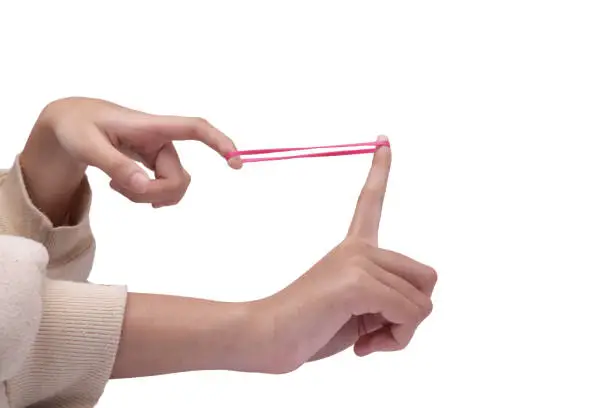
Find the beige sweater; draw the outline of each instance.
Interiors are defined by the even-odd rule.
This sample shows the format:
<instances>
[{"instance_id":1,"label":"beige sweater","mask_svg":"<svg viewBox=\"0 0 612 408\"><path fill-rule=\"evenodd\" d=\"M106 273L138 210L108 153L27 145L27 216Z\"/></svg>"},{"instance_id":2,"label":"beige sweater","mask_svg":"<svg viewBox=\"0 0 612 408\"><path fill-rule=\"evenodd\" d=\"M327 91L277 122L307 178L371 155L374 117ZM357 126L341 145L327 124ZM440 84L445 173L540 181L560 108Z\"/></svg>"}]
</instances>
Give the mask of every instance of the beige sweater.
<instances>
[{"instance_id":1,"label":"beige sweater","mask_svg":"<svg viewBox=\"0 0 612 408\"><path fill-rule=\"evenodd\" d=\"M97 285L87 282L94 258L95 243L89 222L91 191L86 178L80 188L78 213L72 215L76 221L75 226L54 228L48 219L33 205L26 191L17 159L9 171L0 171L0 408L41 407L87 408L95 406L111 374L121 332L127 295L125 287Z\"/></svg>"}]
</instances>

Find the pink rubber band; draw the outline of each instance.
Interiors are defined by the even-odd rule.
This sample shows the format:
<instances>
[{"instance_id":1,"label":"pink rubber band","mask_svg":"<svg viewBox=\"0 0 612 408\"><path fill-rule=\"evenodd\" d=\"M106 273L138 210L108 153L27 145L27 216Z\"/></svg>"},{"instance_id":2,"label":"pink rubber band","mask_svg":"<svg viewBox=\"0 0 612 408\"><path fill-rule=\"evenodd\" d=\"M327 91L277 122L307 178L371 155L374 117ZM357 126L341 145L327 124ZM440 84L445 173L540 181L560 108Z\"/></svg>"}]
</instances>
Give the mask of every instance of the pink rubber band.
<instances>
[{"instance_id":1,"label":"pink rubber band","mask_svg":"<svg viewBox=\"0 0 612 408\"><path fill-rule=\"evenodd\" d=\"M329 157L336 156L374 153L379 146L390 146L389 141L376 141L374 142L358 143L308 147L280 148L268 149L260 149L246 150L230 152L226 157L228 159L238 156L255 155L262 155L298 151L324 149L339 149L366 146L373 146L373 148L365 149L347 149L327 152L302 154L283 156L272 157L242 158L242 163L293 159L300 158Z\"/></svg>"}]
</instances>

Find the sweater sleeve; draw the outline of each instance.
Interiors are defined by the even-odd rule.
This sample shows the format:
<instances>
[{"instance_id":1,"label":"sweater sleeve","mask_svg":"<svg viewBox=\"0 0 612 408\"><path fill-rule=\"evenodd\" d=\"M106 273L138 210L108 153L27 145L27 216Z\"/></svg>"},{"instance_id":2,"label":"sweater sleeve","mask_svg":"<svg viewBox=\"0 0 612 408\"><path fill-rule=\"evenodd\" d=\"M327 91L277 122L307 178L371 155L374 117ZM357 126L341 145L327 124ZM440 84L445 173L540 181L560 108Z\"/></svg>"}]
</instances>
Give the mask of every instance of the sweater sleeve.
<instances>
[{"instance_id":1,"label":"sweater sleeve","mask_svg":"<svg viewBox=\"0 0 612 408\"><path fill-rule=\"evenodd\" d=\"M44 283L42 299L42 312L38 335L18 373L7 381L7 393L11 406L22 407L34 405L47 407L94 407L101 396L111 375L119 343L125 308L126 291L123 287L98 285L85 283L51 280L47 279Z\"/></svg>"},{"instance_id":2,"label":"sweater sleeve","mask_svg":"<svg viewBox=\"0 0 612 408\"><path fill-rule=\"evenodd\" d=\"M48 251L49 259L47 274L49 278L84 282L88 279L93 262L95 250L95 242L90 223L89 212L91 207L92 193L87 177L84 177L83 181L76 192L72 208L73 212L69 216L70 221L66 226L54 227L50 220L35 206L31 200L26 187L18 155L9 171L0 172L0 234L21 236L43 244ZM81 257L81 262L76 266L72 261Z\"/></svg>"},{"instance_id":3,"label":"sweater sleeve","mask_svg":"<svg viewBox=\"0 0 612 408\"><path fill-rule=\"evenodd\" d=\"M121 333L127 297L126 287L97 285L86 282L93 262L94 242L88 218L91 194L86 178L76 195L77 205L69 226L55 228L42 212L33 205L28 195L17 159L9 172L0 173L0 288L0 394L4 390L11 406L15 406L92 407L100 397L112 371Z\"/></svg>"},{"instance_id":4,"label":"sweater sleeve","mask_svg":"<svg viewBox=\"0 0 612 408\"><path fill-rule=\"evenodd\" d=\"M15 375L23 364L35 340L40 323L42 312L43 273L48 261L47 253L43 246L33 241L20 237L0 235L0 382L8 379Z\"/></svg>"},{"instance_id":5,"label":"sweater sleeve","mask_svg":"<svg viewBox=\"0 0 612 408\"><path fill-rule=\"evenodd\" d=\"M48 257L45 248L40 244L22 237L0 235L0 381L6 381L6 392L10 406L25 407L36 403L55 407L68 406L93 407L100 397L110 376L118 346L124 314L126 293L123 287L53 280L44 277Z\"/></svg>"}]
</instances>

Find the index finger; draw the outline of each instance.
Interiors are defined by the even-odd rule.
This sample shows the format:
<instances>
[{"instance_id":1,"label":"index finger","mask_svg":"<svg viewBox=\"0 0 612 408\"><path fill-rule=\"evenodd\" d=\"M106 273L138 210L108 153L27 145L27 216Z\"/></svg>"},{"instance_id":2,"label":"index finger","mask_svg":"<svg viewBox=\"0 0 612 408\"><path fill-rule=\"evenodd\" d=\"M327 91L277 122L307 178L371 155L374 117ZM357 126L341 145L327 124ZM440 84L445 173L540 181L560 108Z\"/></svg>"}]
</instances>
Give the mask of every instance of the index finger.
<instances>
[{"instance_id":1,"label":"index finger","mask_svg":"<svg viewBox=\"0 0 612 408\"><path fill-rule=\"evenodd\" d=\"M378 147L373 156L371 168L368 175L364 186L360 194L349 230L348 236L358 237L376 245L378 244L378 232L391 164L391 150L389 146L382 145ZM377 141L389 141L385 136L379 136Z\"/></svg>"},{"instance_id":2,"label":"index finger","mask_svg":"<svg viewBox=\"0 0 612 408\"><path fill-rule=\"evenodd\" d=\"M137 127L143 130L160 135L168 142L179 140L192 140L202 142L211 148L225 159L231 153L237 150L233 141L226 135L203 118L195 117L186 117L166 115L147 115L138 115L138 122ZM229 165L236 169L242 167L242 160L238 157L234 157L228 160Z\"/></svg>"}]
</instances>

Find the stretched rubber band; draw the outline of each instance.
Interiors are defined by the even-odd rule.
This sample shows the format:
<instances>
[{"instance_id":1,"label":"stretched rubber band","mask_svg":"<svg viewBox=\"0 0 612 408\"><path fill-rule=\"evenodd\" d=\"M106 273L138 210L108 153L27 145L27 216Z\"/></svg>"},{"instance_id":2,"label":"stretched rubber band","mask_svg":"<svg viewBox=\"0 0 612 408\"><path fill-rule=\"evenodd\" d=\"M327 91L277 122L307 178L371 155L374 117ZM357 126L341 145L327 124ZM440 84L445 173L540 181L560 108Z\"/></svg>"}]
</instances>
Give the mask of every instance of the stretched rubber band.
<instances>
[{"instance_id":1,"label":"stretched rubber band","mask_svg":"<svg viewBox=\"0 0 612 408\"><path fill-rule=\"evenodd\" d=\"M282 148L266 149L255 149L230 152L226 157L228 159L239 156L241 157L243 163L253 162L283 160L301 158L329 157L337 156L375 153L378 146L390 146L389 141L374 141L376 142L355 143L323 146L305 147ZM344 149L344 150L331 151L327 152L301 154L271 157L243 158L241 156L256 155L261 155L309 150L318 150L321 149ZM373 146L372 148L364 149L345 149L346 148L362 147L365 146Z\"/></svg>"}]
</instances>

